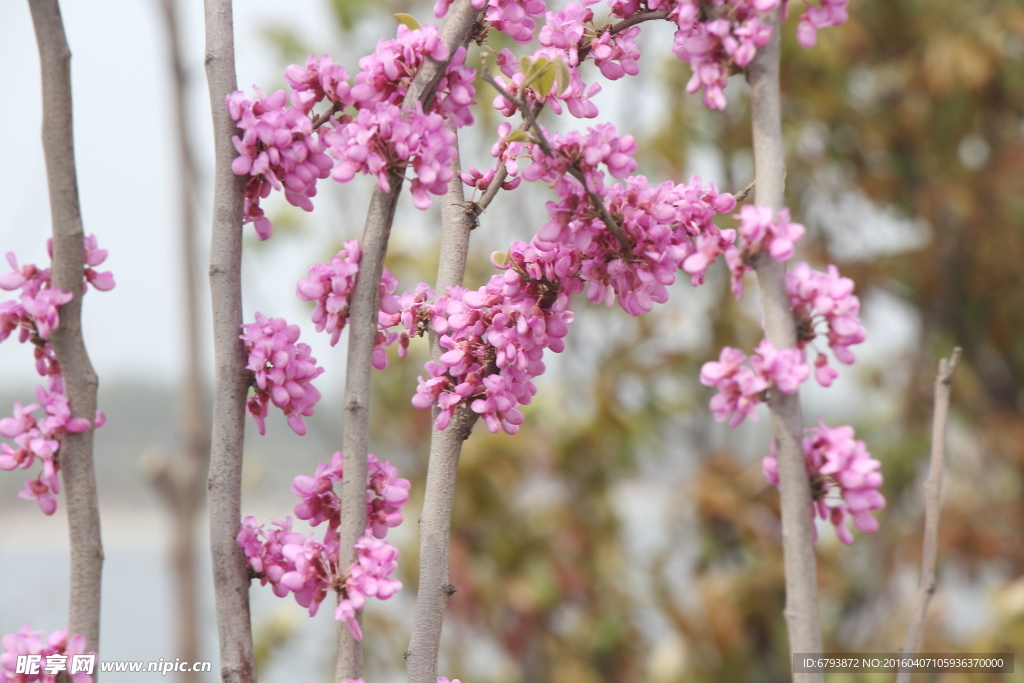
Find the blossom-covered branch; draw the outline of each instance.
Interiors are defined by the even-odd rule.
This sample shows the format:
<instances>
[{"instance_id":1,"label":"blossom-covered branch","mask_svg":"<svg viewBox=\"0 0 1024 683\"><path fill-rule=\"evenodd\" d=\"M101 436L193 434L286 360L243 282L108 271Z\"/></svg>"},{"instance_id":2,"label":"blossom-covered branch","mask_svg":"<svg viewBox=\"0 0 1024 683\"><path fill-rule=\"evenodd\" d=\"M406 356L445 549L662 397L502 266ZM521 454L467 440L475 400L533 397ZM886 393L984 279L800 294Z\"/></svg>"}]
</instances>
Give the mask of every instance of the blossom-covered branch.
<instances>
[{"instance_id":1,"label":"blossom-covered branch","mask_svg":"<svg viewBox=\"0 0 1024 683\"><path fill-rule=\"evenodd\" d=\"M342 521L341 501L334 490L334 484L343 480L343 461L341 452L336 452L329 463L319 463L314 476L297 475L290 488L302 500L294 508L295 516L315 527L327 522L325 534L321 540L292 531L292 517L272 521L276 529L266 530L251 516L244 518L236 542L243 549L253 576L264 585L271 584L276 595L283 598L291 591L299 604L313 616L328 593L335 592L339 601L333 615L337 621L345 623L356 641L364 637L356 613L364 608L366 597L389 598L401 587L401 582L390 577L397 568L398 551L383 540L388 529L399 525L403 520L401 509L408 500L409 482L397 476L397 470L386 461L379 461L372 454L368 454L368 475L365 486L366 509L363 519L364 533L355 545L357 560L349 566L340 559L340 539L338 531Z\"/></svg>"},{"instance_id":2,"label":"blossom-covered branch","mask_svg":"<svg viewBox=\"0 0 1024 683\"><path fill-rule=\"evenodd\" d=\"M780 481L784 564L786 583L786 607L784 612L787 622L790 652L822 652L822 645L817 600L816 568L813 541L813 522L808 512L813 502L801 440L803 425L798 392L788 393L772 392L769 403L772 412L773 432L778 451L778 469ZM770 40L759 49L746 68L750 88L752 132L755 163L755 201L775 212L784 207L785 156L782 137L779 80L781 37L777 29L779 10L774 10L768 17L768 26L772 31ZM777 348L793 348L799 339L786 287L784 266L767 251L755 256L754 266L759 282L767 339ZM822 673L794 674L794 680L823 683L824 677Z\"/></svg>"}]
</instances>

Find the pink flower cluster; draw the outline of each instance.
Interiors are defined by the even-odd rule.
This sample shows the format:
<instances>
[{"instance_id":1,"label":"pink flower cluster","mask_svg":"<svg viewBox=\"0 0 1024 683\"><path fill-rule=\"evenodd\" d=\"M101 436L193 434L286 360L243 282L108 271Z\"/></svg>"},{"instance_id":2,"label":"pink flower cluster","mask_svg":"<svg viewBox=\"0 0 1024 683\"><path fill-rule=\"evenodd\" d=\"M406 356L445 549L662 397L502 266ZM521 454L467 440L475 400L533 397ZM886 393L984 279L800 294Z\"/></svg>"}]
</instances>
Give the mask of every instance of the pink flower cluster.
<instances>
[{"instance_id":1,"label":"pink flower cluster","mask_svg":"<svg viewBox=\"0 0 1024 683\"><path fill-rule=\"evenodd\" d=\"M532 164L522 171L524 179L531 182L541 180L550 183L561 198L581 191L578 180L567 174L571 165L580 169L588 185L585 189L603 197L607 191L602 164L613 178L624 179L638 167L633 157L637 148L635 140L631 135L618 136L613 124L601 124L587 129L585 134L575 130L565 134L548 132L546 136L553 153L552 157L545 154L539 144L532 144Z\"/></svg>"},{"instance_id":2,"label":"pink flower cluster","mask_svg":"<svg viewBox=\"0 0 1024 683\"><path fill-rule=\"evenodd\" d=\"M590 42L590 54L604 77L610 80L617 80L627 75L634 76L639 73L638 61L640 57L640 51L635 42L640 33L640 26L635 26L614 34L608 31L602 32Z\"/></svg>"},{"instance_id":3,"label":"pink flower cluster","mask_svg":"<svg viewBox=\"0 0 1024 683\"><path fill-rule=\"evenodd\" d=\"M418 104L415 110L403 110L398 106L381 102L373 108L362 108L353 120L327 133L325 137L331 153L338 162L331 173L332 178L341 183L349 182L358 173L374 175L381 190L390 191L389 174L404 165L411 165L415 173L411 186L414 205L420 209L428 209L432 203L431 194L443 195L452 176L451 163L457 153L455 147L456 134L445 127L445 119L438 113L424 114Z\"/></svg>"},{"instance_id":4,"label":"pink flower cluster","mask_svg":"<svg viewBox=\"0 0 1024 683\"><path fill-rule=\"evenodd\" d=\"M268 582L280 598L294 592L296 601L314 615L329 590L339 593L339 604L335 611L335 619L346 623L358 641L363 637L355 613L364 607L366 598L389 599L401 586L401 582L390 577L397 568L398 551L383 540L388 529L399 525L403 520L401 509L408 500L409 482L397 476L397 470L387 462L368 454L367 493L367 533L356 543L357 561L343 571L339 564L339 543L338 528L341 522L341 505L333 485L342 479L343 455L336 451L329 464L320 462L313 477L301 475L293 480L292 491L302 499L295 507L296 517L309 521L314 527L326 521L327 529L322 542L292 531L290 516L284 521L272 520L277 528L267 531L250 516L243 521L237 540L253 573L265 586Z\"/></svg>"},{"instance_id":5,"label":"pink flower cluster","mask_svg":"<svg viewBox=\"0 0 1024 683\"><path fill-rule=\"evenodd\" d=\"M69 638L66 630L56 631L43 641L44 630L34 631L30 630L30 624L25 623L18 633L3 636L2 642L4 651L0 658L0 683L56 683L61 672L69 672L72 668L72 656L86 654L86 640L84 636L75 634ZM41 655L39 671L34 674L16 673L18 657L25 655ZM92 675L83 671L77 671L69 676L71 683L90 683L93 679Z\"/></svg>"},{"instance_id":6,"label":"pink flower cluster","mask_svg":"<svg viewBox=\"0 0 1024 683\"><path fill-rule=\"evenodd\" d=\"M797 29L796 35L798 43L805 48L810 48L815 46L817 39L817 29L844 24L848 18L846 7L850 0L821 0L821 7L810 6L802 13Z\"/></svg>"},{"instance_id":7,"label":"pink flower cluster","mask_svg":"<svg viewBox=\"0 0 1024 683\"><path fill-rule=\"evenodd\" d=\"M806 362L803 350L798 348L778 350L767 340L763 340L749 358L740 350L724 346L718 361L704 363L700 373L700 382L706 386L718 388L718 393L712 398L710 406L718 422L729 420L729 427L736 427L748 415L753 422L757 420L755 409L757 405L765 400L765 392L770 389L776 389L782 393L791 394L810 376L810 368ZM744 365L749 359L749 367Z\"/></svg>"},{"instance_id":8,"label":"pink flower cluster","mask_svg":"<svg viewBox=\"0 0 1024 683\"><path fill-rule=\"evenodd\" d=\"M327 331L331 335L330 342L331 346L336 345L348 319L349 297L355 285L355 280L358 273L361 254L359 242L354 240L344 242L344 247L326 263L310 265L308 269L309 277L300 279L296 288L296 294L300 300L317 302L312 315L317 332Z\"/></svg>"},{"instance_id":9,"label":"pink flower cluster","mask_svg":"<svg viewBox=\"0 0 1024 683\"><path fill-rule=\"evenodd\" d=\"M19 494L22 499L35 500L44 514L52 515L58 506L55 496L60 490L59 442L65 433L83 433L93 426L87 418L72 418L58 361L47 339L60 322L59 307L72 299L72 294L52 286L50 269L42 269L33 264L19 267L14 253L7 253L7 259L12 268L11 273L0 276L0 288L9 291L21 288L19 300L0 303L0 343L15 330L19 330L19 342L33 342L37 373L48 378L49 392L40 385L36 390L38 403L22 406L21 401L15 401L13 417L0 420L0 434L15 441L15 448L6 443L0 445L0 470L29 469L39 458L43 469L34 480L29 480ZM107 251L99 248L95 236L89 235L84 241L83 293L91 285L102 292L114 288L114 278L110 272L99 272L94 269L107 259ZM103 413L97 410L94 426L101 427L105 421ZM33 411L43 408L46 416L37 421ZM52 238L47 243L47 249L52 259Z\"/></svg>"},{"instance_id":10,"label":"pink flower cluster","mask_svg":"<svg viewBox=\"0 0 1024 683\"><path fill-rule=\"evenodd\" d=\"M248 356L247 370L253 374L255 394L247 400L246 411L254 420L261 435L265 434L265 419L269 412L268 403L272 402L285 413L289 427L296 433L303 436L307 430L302 416L312 416L316 403L322 395L310 382L324 371L310 354L312 349L304 343L296 343L300 334L298 325L288 325L283 318L268 318L257 312L255 322L243 325L241 334Z\"/></svg>"},{"instance_id":11,"label":"pink flower cluster","mask_svg":"<svg viewBox=\"0 0 1024 683\"><path fill-rule=\"evenodd\" d=\"M757 49L767 44L771 37L771 28L762 24L758 14L778 7L780 0L744 0L736 1L718 0L709 4L730 17L697 22L697 2L681 2L677 8L676 19L679 29L676 33L673 51L681 60L690 62L693 74L687 85L687 92L696 93L703 89L703 102L708 108L722 110L727 106L724 92L729 76L745 67L752 61Z\"/></svg>"},{"instance_id":12,"label":"pink flower cluster","mask_svg":"<svg viewBox=\"0 0 1024 683\"><path fill-rule=\"evenodd\" d=\"M227 104L232 118L243 132L242 137L235 136L232 141L239 154L231 165L235 175L250 176L246 186L244 210L244 223L252 222L261 241L272 235L272 225L259 205L260 199L268 197L272 189L284 191L286 199L294 206L310 211L314 208L310 198L316 195L316 180L328 177L332 167L331 159L324 153L325 145L314 133L309 111L313 103L306 96L309 92L292 91L291 107L287 107L287 94L280 90L268 95L256 87L257 97L251 102L239 90L228 97Z\"/></svg>"},{"instance_id":13,"label":"pink flower cluster","mask_svg":"<svg viewBox=\"0 0 1024 683\"><path fill-rule=\"evenodd\" d=\"M405 292L399 296L394 296L393 292L397 289L397 280L385 270L386 279L382 274L381 309L378 319L378 331L374 353L374 367L382 369L387 367L387 357L383 348L398 343L398 354L401 359L406 357L411 336L421 336L426 332L432 304L429 300L434 298L435 293L426 283L418 283L413 292ZM405 332L392 332L391 329L400 325L405 328ZM377 359L379 353L381 357L379 363Z\"/></svg>"},{"instance_id":14,"label":"pink flower cluster","mask_svg":"<svg viewBox=\"0 0 1024 683\"><path fill-rule=\"evenodd\" d=\"M736 198L702 185L697 177L685 185L664 184L653 189L642 176L626 177L634 168L635 141L629 136L618 136L611 125L590 128L586 133L550 134L552 156L544 154L537 143L513 149L510 143L493 151L506 164L516 164L520 154L532 154L532 163L520 175L527 180L543 180L552 184L561 201L547 203L550 220L529 243L514 242L508 252L491 258L503 272L475 291L452 287L418 318L419 324L432 323L445 350L438 362L428 362L412 404L422 409L439 406L436 428L444 430L457 406L466 405L483 416L489 430L515 433L524 418L518 407L529 403L536 390L531 380L543 372L544 350L561 351L573 315L569 308L570 295L586 290L591 301L612 304L617 300L628 313L639 315L668 298L667 286L675 280L675 271L685 267L695 285L703 282L704 272L716 255L709 256L704 243L709 235L716 245L726 239L731 245L735 232L718 230L711 221L717 213L733 211ZM621 227L630 246L627 250L603 222L593 196ZM606 185L605 169L615 178L625 178L625 184ZM586 188L568 172L578 168L586 182ZM511 127L499 131L505 138Z\"/></svg>"},{"instance_id":15,"label":"pink flower cluster","mask_svg":"<svg viewBox=\"0 0 1024 683\"><path fill-rule=\"evenodd\" d=\"M459 126L471 124L475 70L464 65L466 50L460 47L453 55L439 83L429 111L400 109L414 74L427 59L446 60L450 54L435 25L413 30L399 25L396 39L381 40L372 54L361 59L353 87L349 85L349 73L329 57L309 56L305 66L291 65L284 74L292 92L278 91L268 95L256 87L257 97L250 102L240 90L227 97L227 108L243 134L232 139L239 154L231 166L237 175L250 176L246 188L245 223L253 222L261 240L271 236L272 226L259 204L273 189L284 190L286 199L293 205L311 212L317 180L331 176L339 182L349 182L357 172L376 175L380 188L389 189L388 173L411 166L415 174L411 189L417 208L430 207L430 194L443 194L451 177L450 163L454 155L454 134L444 126L447 118ZM329 111L319 117L313 109L324 100L330 103ZM354 116L345 110L351 106L356 110Z\"/></svg>"},{"instance_id":16,"label":"pink flower cluster","mask_svg":"<svg viewBox=\"0 0 1024 683\"><path fill-rule=\"evenodd\" d=\"M785 278L791 306L798 319L799 341L801 347L816 339L816 324L825 321L827 328L827 340L837 360L848 365L855 361L855 357L848 347L863 342L867 336L858 316L860 305L859 299L853 294L854 284L849 278L841 277L835 265L829 265L827 273L812 270L806 263L799 263ZM823 386L829 386L837 375L836 371L828 366L826 355L819 353L816 360L816 377Z\"/></svg>"},{"instance_id":17,"label":"pink flower cluster","mask_svg":"<svg viewBox=\"0 0 1024 683\"><path fill-rule=\"evenodd\" d=\"M738 300L743 296L743 275L751 270L754 257L763 250L768 252L775 261L784 262L792 258L795 252L795 245L806 233L805 226L791 222L788 208L782 208L777 216L769 205L744 205L736 217L739 221L739 245L725 250L725 256L731 272L731 290Z\"/></svg>"},{"instance_id":18,"label":"pink flower cluster","mask_svg":"<svg viewBox=\"0 0 1024 683\"><path fill-rule=\"evenodd\" d=\"M644 219L651 214L635 209L629 226L639 245L631 259L615 255L620 246L601 226L579 227L576 235L568 222L566 229L543 229L530 243L516 242L494 264L506 272L492 277L487 285L477 290L452 289L434 305L432 322L446 351L437 362L427 363L427 378L422 377L413 404L424 409L436 403L440 409L436 426L444 430L455 408L464 403L483 416L489 430L515 433L523 417L517 406L528 404L537 390L531 380L544 371L543 354L547 348L560 353L573 316L569 308L569 296L586 288L591 300L613 303L617 295L624 309L637 316L650 308L650 302L668 297L663 285L675 275L661 270L667 262L655 254L651 242L679 235L679 243L665 245L671 269L677 269L688 253L684 245L691 239L688 229L698 231L700 223L710 227L716 192L701 188L696 178L689 186L671 187L671 183L659 188L671 213L661 213L661 221L679 220L675 226ZM657 192L643 186L643 178L630 178L624 191L617 184L610 193L614 208L620 192L637 200ZM591 210L577 194L573 199L581 214ZM654 200L632 203L654 213Z\"/></svg>"},{"instance_id":19,"label":"pink flower cluster","mask_svg":"<svg viewBox=\"0 0 1024 683\"><path fill-rule=\"evenodd\" d=\"M0 276L0 289L11 291L21 288L20 300L0 303L0 343L16 329L20 328L19 341L23 343L31 338L48 339L50 332L58 326L60 321L58 307L72 300L72 294L52 286L50 268L42 269L32 263L20 267L14 252L7 252L7 260L13 271ZM85 259L83 293L91 283L98 291L108 291L116 285L111 272L99 272L94 269L106 260L108 253L106 249L99 249L95 235L84 238ZM52 238L47 240L48 254L52 260Z\"/></svg>"},{"instance_id":20,"label":"pink flower cluster","mask_svg":"<svg viewBox=\"0 0 1024 683\"><path fill-rule=\"evenodd\" d=\"M689 183L677 185L667 182L655 187L650 186L643 176L632 176L622 185L613 185L605 195L607 208L628 238L631 248L626 252L595 213L588 200L582 195L570 195L558 203L548 203L549 221L538 233L538 240L576 246L583 258L581 275L587 282L587 297L591 302L613 305L617 299L622 308L635 317L652 309L652 303L665 303L668 299L668 286L675 282L677 271L681 269L690 274L693 285L703 284L705 270L716 257L707 245L718 245L732 237L732 231L721 231L711 222L718 213L732 210L736 200L728 193L719 194L714 184L703 186L699 178L693 176Z\"/></svg>"},{"instance_id":21,"label":"pink flower cluster","mask_svg":"<svg viewBox=\"0 0 1024 683\"><path fill-rule=\"evenodd\" d=\"M488 22L497 30L505 33L514 39L518 44L527 44L533 40L533 31L536 25L535 19L545 13L546 7L544 0L473 0L471 5L477 9L486 9L484 19ZM447 13L448 9L454 0L436 0L434 7L434 15L438 18L444 17Z\"/></svg>"},{"instance_id":22,"label":"pink flower cluster","mask_svg":"<svg viewBox=\"0 0 1024 683\"><path fill-rule=\"evenodd\" d=\"M524 418L517 406L528 404L536 391L531 379L543 373L545 367L541 359L547 347L558 353L564 349L563 339L574 316L568 310L569 296L553 281L528 276L528 272L538 270L536 249L517 241L510 251L509 269L504 276L495 274L486 285L475 291L452 286L432 305L433 324L444 352L438 362L430 361L426 364L428 379L420 377L418 390L411 403L424 410L436 402L440 409L436 422L437 429L445 429L456 407L465 404L482 416L490 432L516 433Z\"/></svg>"},{"instance_id":23,"label":"pink flower cluster","mask_svg":"<svg viewBox=\"0 0 1024 683\"><path fill-rule=\"evenodd\" d=\"M14 416L0 420L0 434L14 441L18 448L13 448L7 443L0 444L0 470L29 469L37 458L42 462L42 470L36 479L27 481L25 489L19 491L19 497L28 500L35 499L45 515L52 515L58 506L55 496L60 490L58 451L64 434L85 432L92 427L88 419L82 418L72 418L67 397L55 389L49 392L39 385L36 390L39 403L22 406L20 401L14 402ZM32 413L40 407L45 411L46 416L38 420ZM97 412L96 427L101 427L105 421L105 416Z\"/></svg>"},{"instance_id":24,"label":"pink flower cluster","mask_svg":"<svg viewBox=\"0 0 1024 683\"><path fill-rule=\"evenodd\" d=\"M813 501L811 514L831 522L840 540L849 546L853 540L852 533L844 521L851 519L855 527L865 533L873 533L879 529L878 522L870 513L885 507L885 500L879 489L883 482L879 461L871 458L863 441L854 441L854 429L849 426L830 428L820 419L819 427L807 430L810 436L802 440L808 474L812 482ZM774 485L779 486L778 464L772 443L773 454L763 459L762 466L766 479Z\"/></svg>"},{"instance_id":25,"label":"pink flower cluster","mask_svg":"<svg viewBox=\"0 0 1024 683\"><path fill-rule=\"evenodd\" d=\"M326 331L331 335L330 344L336 345L347 323L349 315L349 300L358 274L361 251L358 241L352 240L344 242L344 247L327 263L311 265L308 270L309 277L299 280L296 290L299 300L317 302L311 317L318 332ZM401 298L394 295L399 281L384 267L382 273L380 287L380 310L378 314L378 330L371 360L373 366L384 370L388 364L386 348L396 342L400 342L399 357L405 357L409 342L408 335L389 332L390 328L398 325L404 314L410 312L435 294L425 285L421 284L415 294L405 293Z\"/></svg>"}]
</instances>

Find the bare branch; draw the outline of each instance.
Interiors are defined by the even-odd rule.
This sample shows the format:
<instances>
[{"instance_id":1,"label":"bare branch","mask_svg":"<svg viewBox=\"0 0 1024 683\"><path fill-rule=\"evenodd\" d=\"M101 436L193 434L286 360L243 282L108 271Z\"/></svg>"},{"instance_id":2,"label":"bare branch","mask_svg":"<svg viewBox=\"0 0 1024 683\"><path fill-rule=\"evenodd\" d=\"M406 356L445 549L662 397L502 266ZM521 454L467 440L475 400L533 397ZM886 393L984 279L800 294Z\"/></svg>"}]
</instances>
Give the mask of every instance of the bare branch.
<instances>
[{"instance_id":1,"label":"bare branch","mask_svg":"<svg viewBox=\"0 0 1024 683\"><path fill-rule=\"evenodd\" d=\"M248 591L250 580L243 552L236 541L241 521L241 482L244 436L244 408L250 383L244 346L239 336L242 322L241 277L243 207L245 178L234 175L231 165L236 153L231 141L237 129L225 106L226 98L237 89L236 81L231 0L205 0L206 64L215 139L215 176L210 271L215 361L214 414L208 488L211 547L221 660L221 676L223 683L251 683L255 677Z\"/></svg>"},{"instance_id":2,"label":"bare branch","mask_svg":"<svg viewBox=\"0 0 1024 683\"><path fill-rule=\"evenodd\" d=\"M371 359L376 334L379 305L379 284L398 197L404 181L404 174L393 172L389 175L389 192L375 188L364 227L360 267L350 301L349 343L345 386L344 477L342 481L342 523L339 529L340 545L339 561L342 567L350 565L357 558L354 545L365 531L365 486L369 440L369 416ZM482 15L482 11L474 8L469 0L457 0L450 9L440 35L452 55L471 32ZM407 91L403 106L408 108L419 102L427 109L447 63L430 59L423 64ZM338 656L335 674L337 682L362 678L362 649L346 628L338 628Z\"/></svg>"},{"instance_id":3,"label":"bare branch","mask_svg":"<svg viewBox=\"0 0 1024 683\"><path fill-rule=\"evenodd\" d=\"M52 286L72 293L72 300L60 308L60 325L51 333L50 340L62 371L71 414L93 422L96 412L98 380L85 347L81 327L84 257L84 238L75 165L70 64L71 54L67 41L58 0L29 0L40 56L43 103L42 135L49 191L53 236ZM85 636L88 650L98 651L99 644L103 551L93 455L93 429L80 433L69 433L62 436L59 454L69 522L71 562L68 631Z\"/></svg>"},{"instance_id":4,"label":"bare branch","mask_svg":"<svg viewBox=\"0 0 1024 683\"><path fill-rule=\"evenodd\" d=\"M196 206L196 168L189 144L190 138L186 101L187 70L182 53L177 0L160 0L167 35L169 64L172 77L172 99L179 160L179 199L183 294L185 302L183 328L185 355L179 424L179 454L165 471L164 482L160 489L171 516L170 565L175 581L175 603L178 656L184 661L197 661L199 657L198 585L196 551L196 526L205 496L205 481L209 464L210 426L203 386L199 312ZM195 683L200 679L196 672L178 672L180 683Z\"/></svg>"},{"instance_id":5,"label":"bare branch","mask_svg":"<svg viewBox=\"0 0 1024 683\"><path fill-rule=\"evenodd\" d=\"M449 549L451 516L457 469L462 446L479 416L464 407L456 411L446 430L432 430L424 503L420 518L420 564L419 585L411 641L406 657L410 683L434 683L437 679L437 660L447 599L454 590L449 581ZM440 253L436 289L440 295L447 286L462 286L471 232L475 225L476 213L466 208L459 155L452 162L453 177L441 204L442 225ZM437 334L430 328L431 358L436 361L442 355Z\"/></svg>"},{"instance_id":6,"label":"bare branch","mask_svg":"<svg viewBox=\"0 0 1024 683\"><path fill-rule=\"evenodd\" d=\"M952 378L962 350L956 346L948 359L940 359L934 386L934 408L929 473L925 483L925 524L919 585L912 614L900 654L912 655L918 651L923 636L924 622L929 601L935 590L935 579L938 549L938 538L945 453L947 419ZM896 683L909 683L911 671L901 669L896 675Z\"/></svg>"},{"instance_id":7,"label":"bare branch","mask_svg":"<svg viewBox=\"0 0 1024 683\"><path fill-rule=\"evenodd\" d=\"M329 109L315 118L312 124L313 131L319 128L325 123L335 114L342 110L345 107L339 102L335 102Z\"/></svg>"},{"instance_id":8,"label":"bare branch","mask_svg":"<svg viewBox=\"0 0 1024 683\"><path fill-rule=\"evenodd\" d=\"M816 589L816 572L811 513L812 497L801 445L802 421L799 393L773 392L768 404L771 410L774 436L778 450L786 596L785 612L791 653L819 653L822 648ZM770 205L777 212L784 204L785 161L781 126L779 78L780 46L779 14L777 10L764 15L763 21L772 28L772 37L768 45L760 48L746 71L750 86L757 203ZM796 346L796 329L785 286L784 266L762 252L755 260L755 269L760 285L767 339L778 349L790 348ZM793 673L794 682L824 683L823 673Z\"/></svg>"}]
</instances>

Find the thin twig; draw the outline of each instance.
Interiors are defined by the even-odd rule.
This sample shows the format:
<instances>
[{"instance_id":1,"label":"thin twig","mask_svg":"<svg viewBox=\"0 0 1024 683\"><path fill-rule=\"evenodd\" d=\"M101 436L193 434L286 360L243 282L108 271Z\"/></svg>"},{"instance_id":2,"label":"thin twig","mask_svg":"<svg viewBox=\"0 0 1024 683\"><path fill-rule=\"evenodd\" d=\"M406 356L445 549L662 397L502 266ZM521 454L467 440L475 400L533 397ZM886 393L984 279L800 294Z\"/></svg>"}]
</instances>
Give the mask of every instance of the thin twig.
<instances>
[{"instance_id":1,"label":"thin twig","mask_svg":"<svg viewBox=\"0 0 1024 683\"><path fill-rule=\"evenodd\" d=\"M537 138L538 143L545 155L553 158L554 154L543 130L539 127L532 107L528 106L525 102L509 93L492 75L486 63L483 63L481 76L485 82L489 83L502 97L512 103L522 113L526 126L522 129L528 131L532 129Z\"/></svg>"},{"instance_id":2,"label":"thin twig","mask_svg":"<svg viewBox=\"0 0 1024 683\"><path fill-rule=\"evenodd\" d=\"M629 254L632 250L632 244L620 225L608 211L600 197L589 189L585 176L578 164L578 162L567 164L567 172L580 182L590 202L607 228L619 242L623 252ZM533 110L525 101L512 95L496 81L485 64L482 70L482 78L490 84L506 99L519 109L536 136L542 152L548 157L555 158L553 151L543 131L537 123Z\"/></svg>"},{"instance_id":3,"label":"thin twig","mask_svg":"<svg viewBox=\"0 0 1024 683\"><path fill-rule=\"evenodd\" d=\"M925 483L925 523L920 578L913 611L900 654L911 655L918 651L923 636L924 622L929 601L935 590L935 580L938 549L938 538L946 442L946 431L951 383L962 350L957 346L948 358L940 361L934 385L934 408L929 473ZM895 683L909 683L911 670L898 670Z\"/></svg>"},{"instance_id":4,"label":"thin twig","mask_svg":"<svg viewBox=\"0 0 1024 683\"><path fill-rule=\"evenodd\" d=\"M335 102L329 109L318 116L314 120L312 124L313 130L316 130L329 120L335 114L344 109L344 105L340 102Z\"/></svg>"},{"instance_id":5,"label":"thin twig","mask_svg":"<svg viewBox=\"0 0 1024 683\"><path fill-rule=\"evenodd\" d=\"M631 27L647 21L668 19L668 11L644 11L636 14L623 20L600 32L606 32L613 36ZM582 62L590 52L592 41L588 41L587 43L579 48L577 52L579 61Z\"/></svg>"},{"instance_id":6,"label":"thin twig","mask_svg":"<svg viewBox=\"0 0 1024 683\"><path fill-rule=\"evenodd\" d=\"M744 189L734 195L737 204L741 203L746 200L755 186L756 182L752 180Z\"/></svg>"},{"instance_id":7,"label":"thin twig","mask_svg":"<svg viewBox=\"0 0 1024 683\"><path fill-rule=\"evenodd\" d=\"M495 175L479 201L471 204L471 209L476 216L478 216L483 213L499 192L508 175L504 161L503 163L500 159L495 168ZM544 103L538 102L533 105L532 110L533 120L537 118L544 107ZM524 116L518 130L528 133L531 128L530 120Z\"/></svg>"},{"instance_id":8,"label":"thin twig","mask_svg":"<svg viewBox=\"0 0 1024 683\"><path fill-rule=\"evenodd\" d=\"M237 154L230 139L239 132L225 105L226 98L237 89L231 0L205 0L206 68L213 119L215 158L212 234L209 271L213 320L215 379L212 443L208 484L208 502L213 575L223 683L250 683L255 681L255 674L248 594L250 579L243 551L236 542L241 520L241 487L244 435L244 409L250 382L244 345L239 336L243 318L241 287L242 229L245 178L234 174L230 166Z\"/></svg>"},{"instance_id":9,"label":"thin twig","mask_svg":"<svg viewBox=\"0 0 1024 683\"><path fill-rule=\"evenodd\" d=\"M802 419L799 393L772 392L769 404L778 452L786 598L785 614L791 653L821 653L822 645L817 600L816 568L812 528L812 498L801 441ZM779 10L764 14L762 19L772 30L771 42L757 50L756 56L747 69L750 92L757 203L770 205L777 212L784 204L785 160L781 129L779 74L780 52ZM796 328L785 285L784 266L762 252L754 263L760 286L767 338L777 349L796 347ZM824 683L824 673L793 673L794 682Z\"/></svg>"},{"instance_id":10,"label":"thin twig","mask_svg":"<svg viewBox=\"0 0 1024 683\"><path fill-rule=\"evenodd\" d=\"M74 151L71 76L70 69L71 52L67 41L58 0L30 0L29 4L40 54L43 108L42 133L53 233L52 283L54 287L72 293L72 300L60 307L60 324L52 333L49 340L59 361L72 416L85 418L92 424L96 413L98 380L85 346L81 327L84 257L84 234L79 199ZM68 631L85 636L87 650L98 651L100 627L100 599L102 583L103 551L93 455L94 429L63 435L60 446L61 472L65 491L70 541L70 597Z\"/></svg>"}]
</instances>

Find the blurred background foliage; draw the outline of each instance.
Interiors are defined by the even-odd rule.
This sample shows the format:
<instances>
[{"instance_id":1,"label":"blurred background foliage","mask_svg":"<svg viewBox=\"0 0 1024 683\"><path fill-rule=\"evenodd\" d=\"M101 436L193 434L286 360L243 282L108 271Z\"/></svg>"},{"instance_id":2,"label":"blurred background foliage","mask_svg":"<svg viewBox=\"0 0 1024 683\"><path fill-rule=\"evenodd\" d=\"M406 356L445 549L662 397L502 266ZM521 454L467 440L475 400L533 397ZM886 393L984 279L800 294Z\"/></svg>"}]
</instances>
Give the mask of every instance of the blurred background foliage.
<instances>
[{"instance_id":1,"label":"blurred background foliage","mask_svg":"<svg viewBox=\"0 0 1024 683\"><path fill-rule=\"evenodd\" d=\"M938 584L921 650L929 652L1024 652L1024 392L1024 6L1015 0L852 0L848 25L823 31L813 51L795 45L792 18L785 28L783 79L788 205L809 230L801 255L819 267L835 262L855 281L880 350L841 376L839 400L814 391L805 394L806 419L828 412L830 423L851 421L883 466L888 507L880 513L881 531L844 548L825 527L818 545L821 610L827 652L898 652L917 580L933 377L938 359L956 344L965 348L954 386ZM737 304L718 273L705 289L677 283L673 302L638 320L579 301L567 352L552 361L520 435L510 437L477 430L464 449L455 501L451 570L458 591L449 602L441 674L477 683L520 681L534 683L784 681L788 672L778 498L759 473L767 442L766 420L731 434L714 424L696 373L725 343L751 349L760 336L755 294ZM753 177L748 110L742 76L731 79L727 112L709 112L684 91L690 67L673 59L663 37L644 41L642 84L620 86L656 88L665 101L654 126L616 125L639 138L641 168L653 178L681 181L702 158L719 185L737 192ZM421 503L430 425L428 414L409 408L409 397L426 355L422 348L376 376L373 451L398 463L414 484L409 525ZM543 193L523 189L484 215L466 284L478 287L491 272L484 255L512 238L528 239L543 219ZM431 17L427 4L404 1L329 0L345 46L366 48L393 29L392 12ZM368 614L369 680L399 672L412 611ZM434 279L436 240L404 239L398 224L388 264L406 286ZM285 64L301 61L308 49L302 38L275 27L266 34ZM486 150L496 117L486 105L494 93L478 82L483 133L464 132L462 144ZM416 588L417 540L412 532L402 547L402 579L411 593ZM269 659L288 629L266 627L259 651ZM888 675L830 675L830 682L888 680ZM1004 677L970 675L970 681L1024 680L1021 673ZM921 680L967 681L965 673ZM670 32L669 27L648 25L644 34Z\"/></svg>"}]
</instances>

